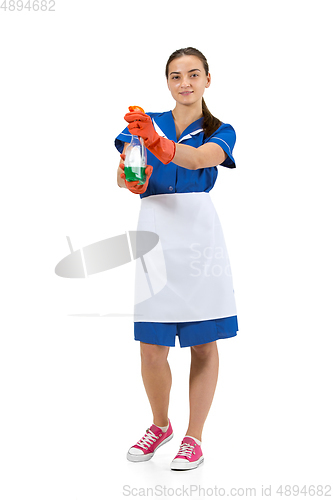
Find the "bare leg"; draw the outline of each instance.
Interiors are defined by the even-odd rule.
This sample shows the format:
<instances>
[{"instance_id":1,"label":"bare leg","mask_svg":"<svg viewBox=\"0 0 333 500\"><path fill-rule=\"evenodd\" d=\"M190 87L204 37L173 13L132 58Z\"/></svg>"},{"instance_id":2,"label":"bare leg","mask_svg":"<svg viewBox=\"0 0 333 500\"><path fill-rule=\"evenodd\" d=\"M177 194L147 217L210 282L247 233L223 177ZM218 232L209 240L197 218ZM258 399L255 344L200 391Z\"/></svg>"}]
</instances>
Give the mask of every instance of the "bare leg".
<instances>
[{"instance_id":1,"label":"bare leg","mask_svg":"<svg viewBox=\"0 0 333 500\"><path fill-rule=\"evenodd\" d=\"M153 423L159 427L163 427L168 425L168 414L169 398L172 380L171 371L167 358L169 351L169 347L140 342L141 360L141 369L142 377L145 388L151 407L153 414Z\"/></svg>"},{"instance_id":2,"label":"bare leg","mask_svg":"<svg viewBox=\"0 0 333 500\"><path fill-rule=\"evenodd\" d=\"M216 341L205 344L191 347L191 364L189 384L190 414L189 425L186 434L201 440L203 427L212 403L216 387L218 377L219 361L217 345Z\"/></svg>"}]
</instances>

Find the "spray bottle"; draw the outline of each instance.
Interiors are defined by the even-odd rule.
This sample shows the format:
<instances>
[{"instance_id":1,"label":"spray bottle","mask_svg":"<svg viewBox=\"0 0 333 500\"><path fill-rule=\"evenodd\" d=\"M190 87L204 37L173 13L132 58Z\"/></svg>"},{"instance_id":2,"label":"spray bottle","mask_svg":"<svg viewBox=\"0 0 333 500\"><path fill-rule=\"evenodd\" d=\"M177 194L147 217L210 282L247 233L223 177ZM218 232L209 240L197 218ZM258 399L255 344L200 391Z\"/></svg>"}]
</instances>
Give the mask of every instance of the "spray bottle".
<instances>
[{"instance_id":1,"label":"spray bottle","mask_svg":"<svg viewBox=\"0 0 333 500\"><path fill-rule=\"evenodd\" d=\"M132 135L132 139L126 150L125 154L124 169L125 177L128 182L139 181L139 185L143 185L146 180L146 175L145 171L147 164L147 152L142 138L134 135ZM138 106L130 106L128 111L133 112L138 111L145 112L142 108Z\"/></svg>"}]
</instances>

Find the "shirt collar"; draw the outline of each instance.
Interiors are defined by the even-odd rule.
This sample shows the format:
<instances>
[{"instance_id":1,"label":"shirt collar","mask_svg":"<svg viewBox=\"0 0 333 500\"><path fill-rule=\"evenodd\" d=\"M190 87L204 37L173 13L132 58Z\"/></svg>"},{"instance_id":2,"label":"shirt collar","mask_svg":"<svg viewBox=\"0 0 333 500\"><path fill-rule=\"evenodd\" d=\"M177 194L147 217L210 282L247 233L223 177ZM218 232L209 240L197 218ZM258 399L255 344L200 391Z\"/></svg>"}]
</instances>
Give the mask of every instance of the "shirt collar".
<instances>
[{"instance_id":1,"label":"shirt collar","mask_svg":"<svg viewBox=\"0 0 333 500\"><path fill-rule=\"evenodd\" d=\"M193 135L195 135L203 131L202 127L203 121L203 117L191 123L182 133L178 141L176 135L175 123L173 118L172 111L167 111L169 112L164 113L159 116L153 118L153 122L155 127L156 132L160 135L176 142L180 142L189 138Z\"/></svg>"}]
</instances>

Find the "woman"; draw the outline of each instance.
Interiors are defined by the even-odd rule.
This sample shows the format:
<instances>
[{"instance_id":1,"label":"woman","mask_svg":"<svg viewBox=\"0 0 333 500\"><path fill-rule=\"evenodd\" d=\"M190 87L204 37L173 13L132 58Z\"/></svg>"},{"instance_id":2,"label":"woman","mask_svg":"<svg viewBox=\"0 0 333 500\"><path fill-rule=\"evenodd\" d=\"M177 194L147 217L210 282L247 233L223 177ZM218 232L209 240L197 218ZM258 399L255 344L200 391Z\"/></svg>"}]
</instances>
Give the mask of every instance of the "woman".
<instances>
[{"instance_id":1,"label":"woman","mask_svg":"<svg viewBox=\"0 0 333 500\"><path fill-rule=\"evenodd\" d=\"M173 111L154 113L131 112L124 116L129 125L116 139L115 144L122 158L132 135L142 136L148 151L145 185L125 181L123 160L119 164L117 176L118 184L141 196L138 230L149 230L158 234L163 250L168 283L161 291L135 306L134 334L136 340L140 341L142 376L153 414L153 424L142 438L129 450L127 457L131 462L149 461L157 449L174 437L168 414L171 374L167 358L170 346L175 346L176 334L182 347L191 347L191 362L189 387L190 409L189 425L179 450L171 464L172 471L194 469L204 461L201 445L203 427L212 402L217 382L219 361L216 340L236 336L238 330L236 310L229 260L219 219L209 194L217 178L217 166L235 167L232 151L235 143L235 130L228 124L223 124L210 113L203 99L204 90L212 84L207 61L201 52L191 47L178 50L171 55L166 66L167 85L176 103Z\"/></svg>"}]
</instances>

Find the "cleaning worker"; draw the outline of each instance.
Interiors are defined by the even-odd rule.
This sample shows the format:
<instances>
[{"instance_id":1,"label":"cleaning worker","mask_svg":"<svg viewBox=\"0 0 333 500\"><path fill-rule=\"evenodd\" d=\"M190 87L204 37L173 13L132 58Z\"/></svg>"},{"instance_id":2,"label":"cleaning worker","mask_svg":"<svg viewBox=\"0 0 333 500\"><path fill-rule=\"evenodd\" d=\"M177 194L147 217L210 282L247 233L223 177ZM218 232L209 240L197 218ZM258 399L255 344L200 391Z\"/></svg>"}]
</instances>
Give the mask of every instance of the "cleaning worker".
<instances>
[{"instance_id":1,"label":"cleaning worker","mask_svg":"<svg viewBox=\"0 0 333 500\"><path fill-rule=\"evenodd\" d=\"M158 448L173 438L173 431L168 412L172 376L167 359L170 347L175 345L176 335L181 347L191 347L191 361L189 387L190 414L188 426L177 454L171 462L171 470L185 470L197 468L204 460L202 449L202 432L213 398L217 382L219 362L216 340L237 336L238 327L235 299L229 259L219 218L209 193L215 183L219 167L235 168L235 162L232 154L236 138L233 127L215 118L208 109L203 98L204 91L212 84L207 59L199 50L191 47L175 51L170 57L166 66L167 85L175 102L174 110L160 113L149 113L133 110L125 115L128 125L115 141L115 146L122 155L117 174L118 185L140 195L141 203L137 230L152 231L158 234L163 250L167 275L167 284L160 292L134 306L134 339L140 342L142 377L153 415L153 423L140 440L128 450L127 458L134 463L151 459ZM147 149L146 182L141 185L137 182L128 182L125 177L124 166L126 147L131 141L132 134L142 138ZM136 276L136 287L144 286L139 272ZM155 267L157 280L159 271L157 262Z\"/></svg>"}]
</instances>

